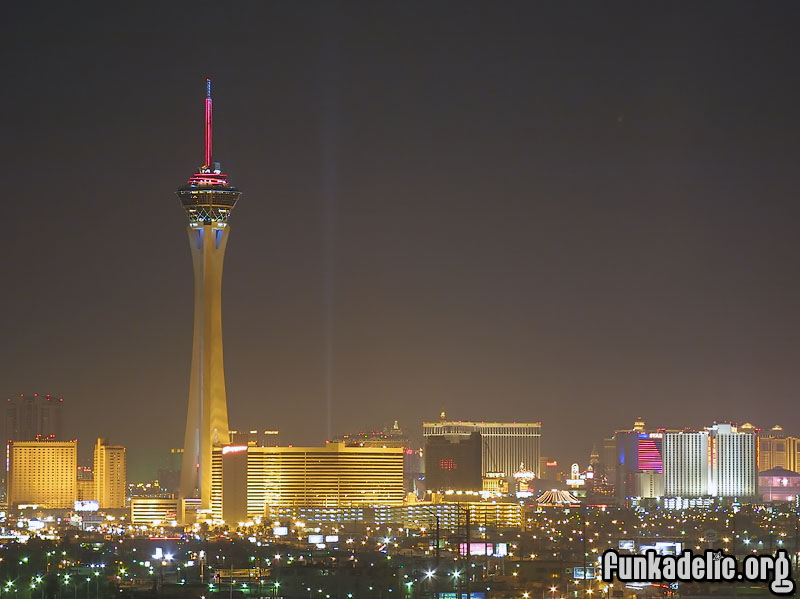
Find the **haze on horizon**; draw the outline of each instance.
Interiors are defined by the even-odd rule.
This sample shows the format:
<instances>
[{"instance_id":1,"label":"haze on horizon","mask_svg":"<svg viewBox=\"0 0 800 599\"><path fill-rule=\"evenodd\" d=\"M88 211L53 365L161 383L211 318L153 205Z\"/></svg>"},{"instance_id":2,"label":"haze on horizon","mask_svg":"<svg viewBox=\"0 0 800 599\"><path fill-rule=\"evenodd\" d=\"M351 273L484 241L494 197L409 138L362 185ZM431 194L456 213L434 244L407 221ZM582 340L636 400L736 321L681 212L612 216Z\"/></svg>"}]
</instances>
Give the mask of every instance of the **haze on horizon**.
<instances>
[{"instance_id":1,"label":"haze on horizon","mask_svg":"<svg viewBox=\"0 0 800 599\"><path fill-rule=\"evenodd\" d=\"M419 423L444 411L453 419L543 421L543 454L585 463L593 443L641 416L653 427L702 427L722 418L800 433L794 406L800 381L800 299L797 196L800 156L795 30L800 10L795 4L659 6L625 3L537 6L526 3L484 4L195 3L95 8L9 6L0 28L6 67L3 101L4 231L0 238L2 261L0 391L8 395L38 392L65 397L67 431L80 439L83 456L98 435L129 447L132 457L154 458L183 441L191 345L192 275L182 210L174 192L202 161L202 81L209 75L215 83L215 158L244 193L232 218L223 289L225 361L231 427L279 429L284 443L319 444L327 437L326 397L332 397L332 434L399 424L420 438Z\"/></svg>"}]
</instances>

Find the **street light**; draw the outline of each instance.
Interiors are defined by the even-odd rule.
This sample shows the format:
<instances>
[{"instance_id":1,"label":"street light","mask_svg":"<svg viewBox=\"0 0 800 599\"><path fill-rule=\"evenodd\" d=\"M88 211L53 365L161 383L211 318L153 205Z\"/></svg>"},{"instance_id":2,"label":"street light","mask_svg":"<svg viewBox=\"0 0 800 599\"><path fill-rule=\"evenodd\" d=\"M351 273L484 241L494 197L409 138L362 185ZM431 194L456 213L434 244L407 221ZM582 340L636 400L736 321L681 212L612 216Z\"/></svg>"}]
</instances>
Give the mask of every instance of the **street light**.
<instances>
[{"instance_id":1,"label":"street light","mask_svg":"<svg viewBox=\"0 0 800 599\"><path fill-rule=\"evenodd\" d=\"M460 597L461 593L460 592L460 578L461 572L456 570L452 573L453 579L453 587L459 597Z\"/></svg>"}]
</instances>

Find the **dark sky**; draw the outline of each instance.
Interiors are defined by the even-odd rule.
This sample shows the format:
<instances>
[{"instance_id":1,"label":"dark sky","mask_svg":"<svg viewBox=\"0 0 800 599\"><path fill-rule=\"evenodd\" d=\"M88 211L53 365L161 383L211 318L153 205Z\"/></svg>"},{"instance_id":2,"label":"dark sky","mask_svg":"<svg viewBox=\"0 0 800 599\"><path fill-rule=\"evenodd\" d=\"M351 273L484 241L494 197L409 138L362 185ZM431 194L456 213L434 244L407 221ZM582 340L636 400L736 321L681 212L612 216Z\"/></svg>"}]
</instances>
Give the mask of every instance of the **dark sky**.
<instances>
[{"instance_id":1,"label":"dark sky","mask_svg":"<svg viewBox=\"0 0 800 599\"><path fill-rule=\"evenodd\" d=\"M798 29L800 13L797 3L488 3L132 2L89 11L79 4L37 5L6 3L0 21L3 64L2 114L3 224L0 239L0 393L52 393L66 398L68 428L87 454L96 435L127 445L140 463L182 443L190 362L193 286L184 215L174 192L202 161L203 79L210 75L215 86L215 158L244 193L232 218L223 292L226 372L231 427L279 428L285 443L320 443L327 437L327 396L333 397L332 433L383 426L395 419L418 435L421 419L435 419L442 408L454 419L542 420L544 453L584 462L593 442L641 415L653 426L704 426L715 420L747 420L800 434L796 405L800 376L799 138Z\"/></svg>"}]
</instances>

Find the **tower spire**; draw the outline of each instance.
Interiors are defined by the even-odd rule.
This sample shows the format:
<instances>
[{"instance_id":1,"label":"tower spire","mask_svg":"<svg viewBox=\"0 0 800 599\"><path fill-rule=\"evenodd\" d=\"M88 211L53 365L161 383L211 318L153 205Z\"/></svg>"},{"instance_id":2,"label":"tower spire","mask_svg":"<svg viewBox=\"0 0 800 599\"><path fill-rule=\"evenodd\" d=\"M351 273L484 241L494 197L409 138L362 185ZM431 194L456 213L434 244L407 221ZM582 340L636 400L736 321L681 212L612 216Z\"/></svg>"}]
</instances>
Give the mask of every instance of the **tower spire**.
<instances>
[{"instance_id":1,"label":"tower spire","mask_svg":"<svg viewBox=\"0 0 800 599\"><path fill-rule=\"evenodd\" d=\"M212 164L211 162L212 158L212 105L211 82L211 78L206 78L205 120L205 147L204 166L210 168Z\"/></svg>"}]
</instances>

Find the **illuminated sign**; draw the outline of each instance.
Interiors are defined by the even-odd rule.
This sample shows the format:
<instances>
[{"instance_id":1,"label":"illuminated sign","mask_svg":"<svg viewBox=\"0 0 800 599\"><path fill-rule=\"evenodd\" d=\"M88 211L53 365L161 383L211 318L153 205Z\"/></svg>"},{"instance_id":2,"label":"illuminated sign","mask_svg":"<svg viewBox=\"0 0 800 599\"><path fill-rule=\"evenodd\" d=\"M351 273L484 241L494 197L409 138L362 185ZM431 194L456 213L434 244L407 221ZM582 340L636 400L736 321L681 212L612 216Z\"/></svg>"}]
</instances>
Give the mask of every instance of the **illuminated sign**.
<instances>
[{"instance_id":1,"label":"illuminated sign","mask_svg":"<svg viewBox=\"0 0 800 599\"><path fill-rule=\"evenodd\" d=\"M311 544L317 545L318 544L322 544L324 540L324 539L323 535L315 534L313 535L309 535L308 538L308 543Z\"/></svg>"},{"instance_id":2,"label":"illuminated sign","mask_svg":"<svg viewBox=\"0 0 800 599\"><path fill-rule=\"evenodd\" d=\"M246 446L237 446L230 445L222 447L222 453L223 455L231 453L236 453L240 452L247 451L248 447Z\"/></svg>"},{"instance_id":3,"label":"illuminated sign","mask_svg":"<svg viewBox=\"0 0 800 599\"><path fill-rule=\"evenodd\" d=\"M659 555L679 555L681 552L682 544L679 542L666 542L658 541L651 545L640 545L639 550L640 553L644 553L648 550L654 550Z\"/></svg>"},{"instance_id":4,"label":"illuminated sign","mask_svg":"<svg viewBox=\"0 0 800 599\"><path fill-rule=\"evenodd\" d=\"M99 502L95 500L79 500L74 502L74 511L95 512L99 510Z\"/></svg>"},{"instance_id":5,"label":"illuminated sign","mask_svg":"<svg viewBox=\"0 0 800 599\"><path fill-rule=\"evenodd\" d=\"M661 456L662 442L660 439L647 438L645 439L639 439L638 448L638 470L652 470L661 473L663 469L662 454Z\"/></svg>"},{"instance_id":6,"label":"illuminated sign","mask_svg":"<svg viewBox=\"0 0 800 599\"><path fill-rule=\"evenodd\" d=\"M280 536L287 536L288 534L288 527L282 526L276 526L278 527L273 527L273 535L277 537Z\"/></svg>"},{"instance_id":7,"label":"illuminated sign","mask_svg":"<svg viewBox=\"0 0 800 599\"><path fill-rule=\"evenodd\" d=\"M591 566L585 568L581 567L573 567L573 579L583 580L588 579L592 579L596 578L595 567Z\"/></svg>"},{"instance_id":8,"label":"illuminated sign","mask_svg":"<svg viewBox=\"0 0 800 599\"><path fill-rule=\"evenodd\" d=\"M508 547L507 543L497 543L497 544L481 542L472 542L470 545L470 556L485 556L502 557L508 555ZM466 555L466 543L459 543L459 554L463 556Z\"/></svg>"}]
</instances>

